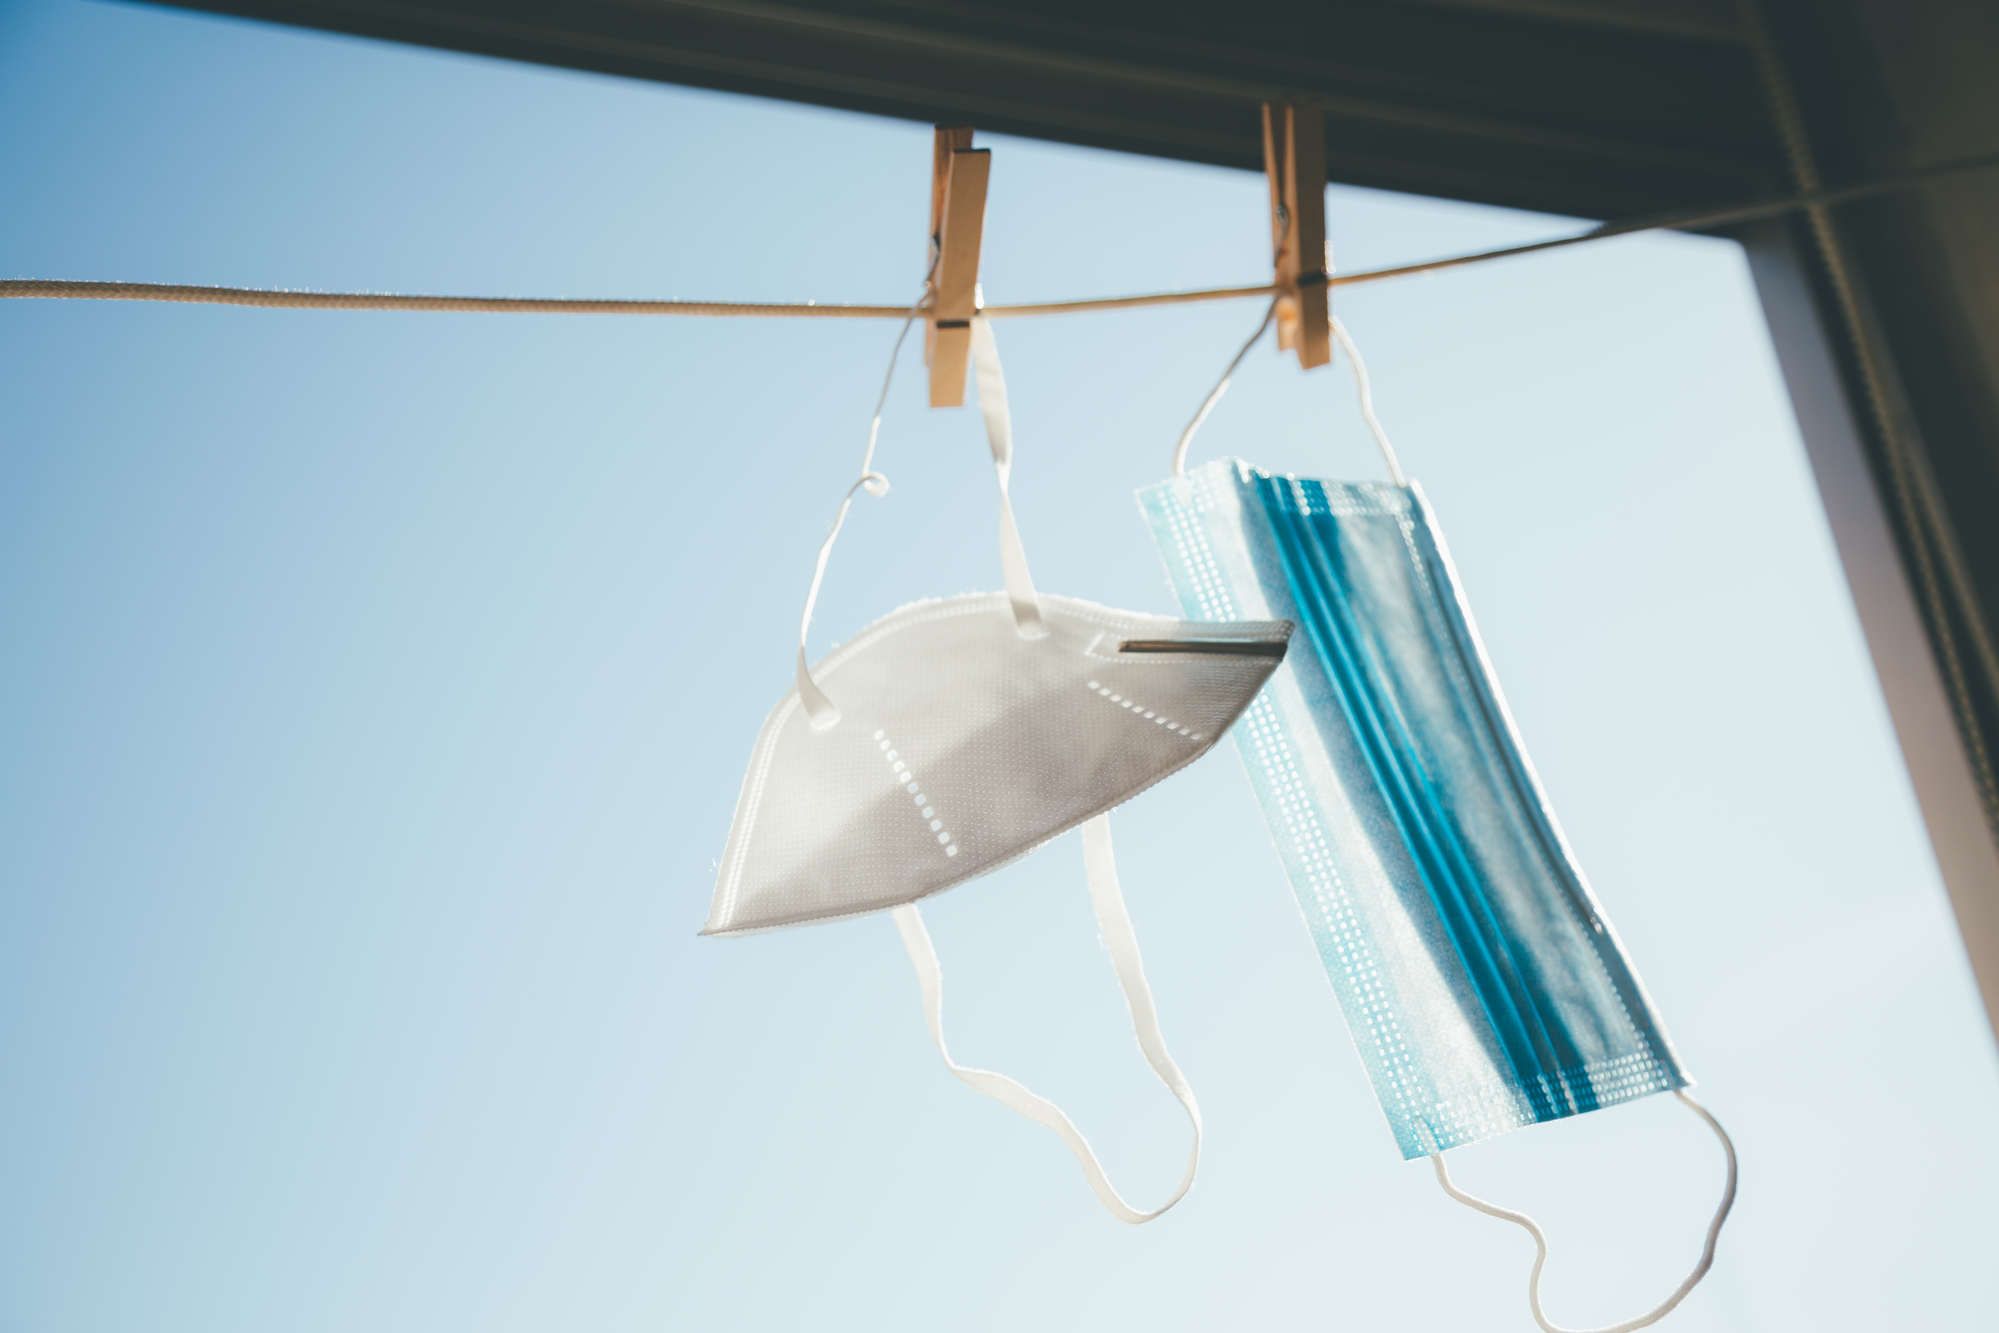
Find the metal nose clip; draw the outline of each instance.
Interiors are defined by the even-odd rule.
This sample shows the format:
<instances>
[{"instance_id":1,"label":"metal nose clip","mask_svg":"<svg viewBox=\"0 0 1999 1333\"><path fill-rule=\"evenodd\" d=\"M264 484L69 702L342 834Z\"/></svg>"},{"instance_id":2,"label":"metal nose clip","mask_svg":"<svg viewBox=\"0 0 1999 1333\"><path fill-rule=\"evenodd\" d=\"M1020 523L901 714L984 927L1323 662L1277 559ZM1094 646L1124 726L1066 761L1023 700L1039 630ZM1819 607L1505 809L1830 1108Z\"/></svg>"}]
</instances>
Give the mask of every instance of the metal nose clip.
<instances>
[{"instance_id":1,"label":"metal nose clip","mask_svg":"<svg viewBox=\"0 0 1999 1333\"><path fill-rule=\"evenodd\" d=\"M1181 653L1279 659L1285 656L1288 646L1287 641L1267 641L1232 639L1164 639L1130 640L1119 642L1119 653L1142 654Z\"/></svg>"}]
</instances>

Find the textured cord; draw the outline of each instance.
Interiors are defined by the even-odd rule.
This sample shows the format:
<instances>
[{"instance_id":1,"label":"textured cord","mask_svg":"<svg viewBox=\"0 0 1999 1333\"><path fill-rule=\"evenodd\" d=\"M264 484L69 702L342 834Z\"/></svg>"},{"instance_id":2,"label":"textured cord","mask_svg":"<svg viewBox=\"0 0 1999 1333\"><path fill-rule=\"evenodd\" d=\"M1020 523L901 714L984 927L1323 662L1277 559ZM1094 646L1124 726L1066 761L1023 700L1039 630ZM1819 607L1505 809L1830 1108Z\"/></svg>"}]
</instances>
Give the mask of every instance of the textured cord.
<instances>
[{"instance_id":1,"label":"textured cord","mask_svg":"<svg viewBox=\"0 0 1999 1333\"><path fill-rule=\"evenodd\" d=\"M732 317L902 318L907 307L808 303L783 304L657 300L462 297L363 293L337 293L144 283L32 280L0 280L0 298L95 300L118 300L276 308L364 311L666 315Z\"/></svg>"},{"instance_id":2,"label":"textured cord","mask_svg":"<svg viewBox=\"0 0 1999 1333\"><path fill-rule=\"evenodd\" d=\"M1082 828L1089 888L1099 924L1130 1011L1138 1043L1152 1069L1185 1109L1193 1126L1193 1144L1182 1180L1167 1202L1149 1211L1134 1210L1112 1187L1092 1148L1062 1109L1003 1075L959 1065L950 1056L942 1028L941 965L915 903L895 908L893 916L918 977L928 1030L947 1068L968 1086L1054 1131L1075 1154L1093 1191L1113 1216L1136 1226L1168 1212L1189 1191L1198 1171L1202 1127L1199 1109L1191 1090L1165 1046L1133 930L1116 876L1108 813L1087 821Z\"/></svg>"},{"instance_id":3,"label":"textured cord","mask_svg":"<svg viewBox=\"0 0 1999 1333\"><path fill-rule=\"evenodd\" d=\"M1592 1330L1570 1330L1554 1324L1544 1314L1539 1287L1549 1251L1545 1234L1531 1216L1490 1203L1457 1188L1450 1179L1442 1153L1435 1150L1433 1136L1429 1156L1441 1186L1451 1198L1482 1213L1519 1225L1531 1234L1538 1249L1529 1282L1529 1307L1543 1333L1628 1333L1652 1325L1676 1308L1710 1270L1721 1230L1733 1206L1737 1191L1738 1165L1732 1142L1718 1120L1685 1090L1676 1090L1675 1095L1704 1121L1720 1140L1728 1163L1724 1194L1707 1230L1701 1257L1692 1271L1663 1303L1638 1318Z\"/></svg>"},{"instance_id":4,"label":"textured cord","mask_svg":"<svg viewBox=\"0 0 1999 1333\"><path fill-rule=\"evenodd\" d=\"M276 308L434 312L611 314L729 317L846 318L903 318L906 308L896 305L458 297L357 293L328 293L171 284L18 279L0 281L0 299L121 300ZM1429 273L1654 230L1711 228L1911 189L1944 177L1999 167L1999 153L1986 153L1939 163L1914 171L1834 190L1809 189L1793 196L1720 208L1676 212L1610 222L1573 236L1330 277L1329 286L1346 286ZM984 317L1001 318L1116 310L1273 295L1275 287L1262 285L1091 299L984 307Z\"/></svg>"},{"instance_id":5,"label":"textured cord","mask_svg":"<svg viewBox=\"0 0 1999 1333\"><path fill-rule=\"evenodd\" d=\"M601 299L459 297L368 293L334 293L170 284L24 279L0 281L0 299L116 300L277 308L365 311L604 314L711 317L856 318L897 319L906 317L907 307L896 305ZM988 307L979 312L988 319L1115 310L1268 296L1274 288L1263 285Z\"/></svg>"}]
</instances>

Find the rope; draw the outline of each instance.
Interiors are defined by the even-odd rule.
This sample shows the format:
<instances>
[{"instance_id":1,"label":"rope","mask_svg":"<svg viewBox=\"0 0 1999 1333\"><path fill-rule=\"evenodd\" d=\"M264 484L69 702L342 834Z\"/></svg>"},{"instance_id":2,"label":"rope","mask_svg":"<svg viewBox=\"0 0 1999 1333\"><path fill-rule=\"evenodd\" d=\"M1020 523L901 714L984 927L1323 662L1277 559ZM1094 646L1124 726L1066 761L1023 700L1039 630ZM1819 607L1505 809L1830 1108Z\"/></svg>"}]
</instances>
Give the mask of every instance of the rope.
<instances>
[{"instance_id":1,"label":"rope","mask_svg":"<svg viewBox=\"0 0 1999 1333\"><path fill-rule=\"evenodd\" d=\"M294 291L144 283L43 280L0 280L0 299L120 300L296 309L423 312L652 315L740 318L762 317L903 319L909 316L910 306L806 303L765 303L665 300L468 297ZM1268 296L1275 288L1265 285L982 308L979 313L987 319L1122 309Z\"/></svg>"},{"instance_id":2,"label":"rope","mask_svg":"<svg viewBox=\"0 0 1999 1333\"><path fill-rule=\"evenodd\" d=\"M1263 285L1162 293L1123 297L985 307L979 312L988 319L1091 312L1269 296L1276 292L1274 285Z\"/></svg>"},{"instance_id":3,"label":"rope","mask_svg":"<svg viewBox=\"0 0 1999 1333\"><path fill-rule=\"evenodd\" d=\"M123 300L278 308L431 312L680 315L722 317L906 318L910 306L779 304L698 301L459 297L289 291L142 283L0 280L0 298Z\"/></svg>"},{"instance_id":4,"label":"rope","mask_svg":"<svg viewBox=\"0 0 1999 1333\"><path fill-rule=\"evenodd\" d=\"M429 312L663 315L715 317L852 318L904 319L909 307L894 305L647 300L468 297L291 291L167 284L44 280L0 280L0 299L122 300L277 308ZM1815 175L1798 174L1813 187L1793 196L1724 208L1678 212L1607 223L1576 235L1404 265L1329 276L1329 286L1351 286L1423 274L1655 230L1708 228L1806 210L1817 214L1830 206L1910 188L1948 176L1999 166L1999 153L1987 153L1834 191L1817 189ZM980 313L989 319L1105 311L1272 296L1277 290L1269 284L1116 297L984 307Z\"/></svg>"}]
</instances>

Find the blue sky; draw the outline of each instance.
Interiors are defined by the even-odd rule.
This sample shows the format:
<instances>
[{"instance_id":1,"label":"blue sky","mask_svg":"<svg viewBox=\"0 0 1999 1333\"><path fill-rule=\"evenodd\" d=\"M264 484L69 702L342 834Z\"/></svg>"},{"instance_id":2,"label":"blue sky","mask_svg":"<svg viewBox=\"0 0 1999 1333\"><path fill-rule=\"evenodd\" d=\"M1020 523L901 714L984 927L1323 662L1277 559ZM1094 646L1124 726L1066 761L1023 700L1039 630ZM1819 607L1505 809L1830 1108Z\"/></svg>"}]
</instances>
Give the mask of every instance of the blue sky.
<instances>
[{"instance_id":1,"label":"blue sky","mask_svg":"<svg viewBox=\"0 0 1999 1333\"><path fill-rule=\"evenodd\" d=\"M894 328L883 324L319 313L21 301L0 304L0 1277L3 1333L831 1328L1525 1328L1526 1238L1449 1202L1391 1143L1229 746L1117 813L1121 870L1167 1034L1210 1126L1202 1179L1179 1210L1139 1230L1105 1216L1053 1136L959 1086L935 1061L894 928L877 918L728 942L697 939L750 741L781 693L812 553L855 464ZM1744 1192L1713 1275L1668 1326L1693 1330L1978 1326L1994 1301L1995 1061L1738 251L1719 240L1645 236L1341 295L1387 425L1439 512L1509 699L1567 830L1705 1096L1741 1145ZM355 42L137 6L3 0L0 25L0 274L451 293L899 301L922 276L928 127ZM1018 436L1013 498L1041 587L1141 611L1173 607L1131 494L1164 474L1175 434L1259 312L1236 304L1001 325ZM1069 838L927 910L946 969L953 1051L1062 1102L1135 1202L1168 1193L1183 1161L1185 1121L1135 1052ZM983 280L992 302L1260 281L1267 251L1259 178L997 138ZM1454 1154L1463 1185L1536 1214L1552 1234L1551 1315L1593 1325L1649 1308L1689 1266L1720 1179L1711 1139L1658 1097ZM905 600L998 586L991 473L975 411L930 411L907 353L881 439L890 497L858 502L819 606L814 654ZM1345 378L1255 352L1194 451L1327 477L1379 475ZM1335 187L1328 207L1338 263L1349 270L1558 233L1567 221Z\"/></svg>"}]
</instances>

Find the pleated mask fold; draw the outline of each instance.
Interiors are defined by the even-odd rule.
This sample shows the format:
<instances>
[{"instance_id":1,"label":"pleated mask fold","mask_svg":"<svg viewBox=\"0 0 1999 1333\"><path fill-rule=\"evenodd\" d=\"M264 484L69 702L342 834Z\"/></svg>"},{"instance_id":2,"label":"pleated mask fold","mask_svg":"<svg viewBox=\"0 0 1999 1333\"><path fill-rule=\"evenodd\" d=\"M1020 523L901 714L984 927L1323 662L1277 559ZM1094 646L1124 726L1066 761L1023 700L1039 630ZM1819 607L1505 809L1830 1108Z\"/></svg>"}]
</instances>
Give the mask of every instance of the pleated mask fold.
<instances>
[{"instance_id":1,"label":"pleated mask fold","mask_svg":"<svg viewBox=\"0 0 1999 1333\"><path fill-rule=\"evenodd\" d=\"M1234 733L1284 869L1389 1126L1405 1158L1428 1157L1452 1199L1530 1231L1538 1250L1529 1286L1530 1310L1545 1333L1567 1333L1547 1319L1539 1297L1547 1240L1533 1219L1458 1190L1445 1167L1445 1151L1516 1129L1670 1091L1700 1117L1723 1145L1727 1177L1697 1265L1676 1290L1646 1314L1595 1333L1630 1333L1670 1313L1708 1271L1737 1186L1735 1149L1718 1121L1686 1091L1692 1082L1629 958L1565 840L1502 696L1434 513L1420 486L1406 479L1374 411L1365 368L1343 323L1332 329L1354 372L1363 416L1381 448L1390 481L1341 482L1272 474L1232 458L1184 471L1188 446L1262 328L1245 345L1176 444L1171 478L1140 491L1137 499L1186 616L1219 624L1281 618L1300 626L1291 651Z\"/></svg>"}]
</instances>

